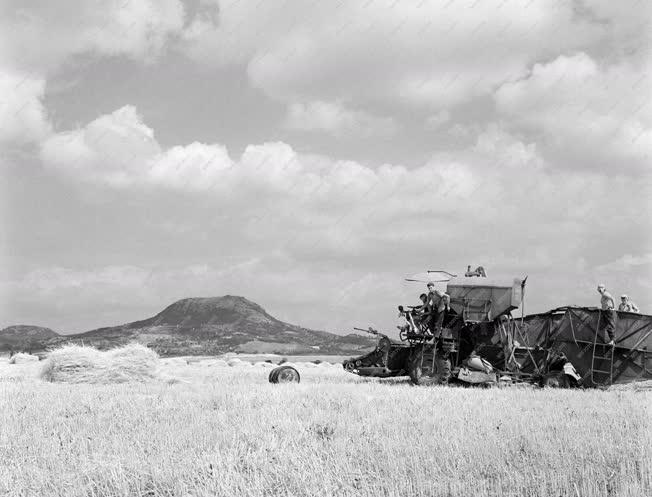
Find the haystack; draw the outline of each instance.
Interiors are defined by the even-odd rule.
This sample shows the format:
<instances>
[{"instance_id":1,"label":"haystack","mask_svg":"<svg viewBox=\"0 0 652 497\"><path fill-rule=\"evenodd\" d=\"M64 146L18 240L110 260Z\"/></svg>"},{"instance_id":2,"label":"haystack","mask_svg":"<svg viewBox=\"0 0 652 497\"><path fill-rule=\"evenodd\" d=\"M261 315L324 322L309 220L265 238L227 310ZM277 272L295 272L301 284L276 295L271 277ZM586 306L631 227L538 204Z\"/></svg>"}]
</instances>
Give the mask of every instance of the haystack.
<instances>
[{"instance_id":1,"label":"haystack","mask_svg":"<svg viewBox=\"0 0 652 497\"><path fill-rule=\"evenodd\" d=\"M91 347L72 345L64 346L51 352L48 357L41 372L41 379L52 382L79 383L121 383L135 381L145 381L159 378L159 357L154 351L138 344L131 344L126 346L103 352Z\"/></svg>"},{"instance_id":2,"label":"haystack","mask_svg":"<svg viewBox=\"0 0 652 497\"><path fill-rule=\"evenodd\" d=\"M40 357L26 353L17 353L10 358L9 363L12 364L21 364L23 363L38 362Z\"/></svg>"},{"instance_id":3,"label":"haystack","mask_svg":"<svg viewBox=\"0 0 652 497\"><path fill-rule=\"evenodd\" d=\"M269 369L275 368L276 367L274 364L266 362L256 362L253 366L260 368Z\"/></svg>"},{"instance_id":4,"label":"haystack","mask_svg":"<svg viewBox=\"0 0 652 497\"><path fill-rule=\"evenodd\" d=\"M200 364L207 367L228 367L228 366L227 362L221 359L216 359L212 360L209 360L203 361L202 360Z\"/></svg>"},{"instance_id":5,"label":"haystack","mask_svg":"<svg viewBox=\"0 0 652 497\"><path fill-rule=\"evenodd\" d=\"M174 357L176 358L169 358L163 359L162 358L161 363L166 366L183 367L188 365L188 363L186 359L178 358Z\"/></svg>"}]
</instances>

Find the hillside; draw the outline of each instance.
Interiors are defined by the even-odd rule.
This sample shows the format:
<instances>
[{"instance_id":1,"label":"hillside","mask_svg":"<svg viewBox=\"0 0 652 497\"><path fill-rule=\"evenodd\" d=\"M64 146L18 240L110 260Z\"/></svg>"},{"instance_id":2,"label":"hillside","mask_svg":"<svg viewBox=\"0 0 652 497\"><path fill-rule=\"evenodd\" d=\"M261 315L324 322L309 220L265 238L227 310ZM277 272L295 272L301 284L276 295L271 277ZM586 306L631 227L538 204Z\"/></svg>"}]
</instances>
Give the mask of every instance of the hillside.
<instances>
[{"instance_id":1,"label":"hillside","mask_svg":"<svg viewBox=\"0 0 652 497\"><path fill-rule=\"evenodd\" d=\"M14 325L0 330L0 350L23 350L38 349L41 344L60 336L55 332L48 328L30 325Z\"/></svg>"},{"instance_id":2,"label":"hillside","mask_svg":"<svg viewBox=\"0 0 652 497\"><path fill-rule=\"evenodd\" d=\"M368 351L376 344L372 338L355 334L343 336L321 331L312 330L280 321L269 314L259 305L243 297L226 295L222 297L204 298L186 298L172 304L151 318L112 327L101 328L74 335L45 337L40 342L45 349L66 342L82 343L105 349L136 341L154 349L162 356L187 355L213 355L228 352L296 354L356 354Z\"/></svg>"}]
</instances>

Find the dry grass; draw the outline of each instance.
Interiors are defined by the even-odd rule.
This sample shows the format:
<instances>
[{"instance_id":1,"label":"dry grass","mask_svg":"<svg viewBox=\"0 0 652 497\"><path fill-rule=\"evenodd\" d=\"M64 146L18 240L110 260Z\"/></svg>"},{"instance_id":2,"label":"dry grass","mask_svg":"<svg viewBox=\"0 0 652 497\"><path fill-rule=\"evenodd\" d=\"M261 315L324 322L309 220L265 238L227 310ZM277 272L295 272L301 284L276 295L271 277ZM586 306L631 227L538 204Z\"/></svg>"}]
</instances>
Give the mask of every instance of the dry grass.
<instances>
[{"instance_id":1,"label":"dry grass","mask_svg":"<svg viewBox=\"0 0 652 497\"><path fill-rule=\"evenodd\" d=\"M0 496L185 496L232 495L455 496L652 496L651 467L652 463L651 392L506 389L418 388L399 381L363 380L334 367L300 368L302 384L274 385L267 383L268 369L178 363L163 366L184 382L170 385L162 382L121 385L53 384L37 380L38 365L0 366L0 394L3 400L0 427ZM21 380L8 375L12 368L24 368Z\"/></svg>"}]
</instances>

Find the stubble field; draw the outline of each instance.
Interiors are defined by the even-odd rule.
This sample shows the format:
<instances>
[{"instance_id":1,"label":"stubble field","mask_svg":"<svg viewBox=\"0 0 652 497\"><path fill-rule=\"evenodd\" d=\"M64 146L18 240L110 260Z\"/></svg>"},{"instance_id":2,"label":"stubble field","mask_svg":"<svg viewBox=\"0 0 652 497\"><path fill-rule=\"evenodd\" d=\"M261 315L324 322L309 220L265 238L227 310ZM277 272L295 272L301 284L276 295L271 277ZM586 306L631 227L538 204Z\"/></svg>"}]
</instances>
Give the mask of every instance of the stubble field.
<instances>
[{"instance_id":1,"label":"stubble field","mask_svg":"<svg viewBox=\"0 0 652 497\"><path fill-rule=\"evenodd\" d=\"M0 358L0 496L301 496L305 495L338 496L640 496L652 495L652 392L635 390L595 391L538 390L525 388L469 389L446 387L414 387L403 381L364 380L333 366L300 367L302 384L274 385L267 383L268 368L242 365L230 367L207 360L191 363L177 359L162 361L167 381L114 385L71 385L46 383L36 378L42 363L11 365Z\"/></svg>"}]
</instances>

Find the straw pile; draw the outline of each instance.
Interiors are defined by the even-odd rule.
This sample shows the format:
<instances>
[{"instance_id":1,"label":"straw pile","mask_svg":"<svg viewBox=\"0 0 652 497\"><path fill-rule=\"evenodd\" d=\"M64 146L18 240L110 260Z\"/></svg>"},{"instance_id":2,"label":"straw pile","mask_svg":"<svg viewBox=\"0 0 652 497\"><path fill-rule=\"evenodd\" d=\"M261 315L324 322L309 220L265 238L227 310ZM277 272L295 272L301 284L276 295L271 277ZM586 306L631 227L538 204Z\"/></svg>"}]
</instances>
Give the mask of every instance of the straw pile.
<instances>
[{"instance_id":1,"label":"straw pile","mask_svg":"<svg viewBox=\"0 0 652 497\"><path fill-rule=\"evenodd\" d=\"M219 359L213 359L209 360L204 360L199 362L198 365L200 365L206 367L228 367L228 365L226 361Z\"/></svg>"},{"instance_id":2,"label":"straw pile","mask_svg":"<svg viewBox=\"0 0 652 497\"><path fill-rule=\"evenodd\" d=\"M276 367L276 365L271 363L265 362L256 362L253 366L260 368L268 369L272 369Z\"/></svg>"},{"instance_id":3,"label":"straw pile","mask_svg":"<svg viewBox=\"0 0 652 497\"><path fill-rule=\"evenodd\" d=\"M134 381L140 382L159 378L159 357L155 352L139 344L131 344L126 346L103 352L91 347L72 345L67 345L53 351L48 356L41 373L41 379L52 382L77 383L122 383Z\"/></svg>"},{"instance_id":4,"label":"straw pile","mask_svg":"<svg viewBox=\"0 0 652 497\"><path fill-rule=\"evenodd\" d=\"M9 361L10 364L21 364L23 363L38 362L40 357L26 353L17 353L11 357Z\"/></svg>"}]
</instances>

